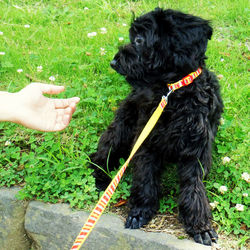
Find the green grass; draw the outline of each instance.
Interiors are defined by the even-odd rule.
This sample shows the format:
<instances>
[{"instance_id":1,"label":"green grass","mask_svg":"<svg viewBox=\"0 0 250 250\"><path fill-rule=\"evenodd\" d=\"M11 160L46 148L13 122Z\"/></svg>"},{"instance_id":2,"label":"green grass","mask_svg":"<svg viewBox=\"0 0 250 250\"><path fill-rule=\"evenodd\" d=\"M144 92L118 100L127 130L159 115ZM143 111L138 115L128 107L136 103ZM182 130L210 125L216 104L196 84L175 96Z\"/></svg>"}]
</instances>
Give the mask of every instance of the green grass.
<instances>
[{"instance_id":1,"label":"green grass","mask_svg":"<svg viewBox=\"0 0 250 250\"><path fill-rule=\"evenodd\" d=\"M61 1L19 1L0 1L0 31L4 33L0 37L0 52L5 52L5 55L0 55L0 90L16 92L30 82L24 74L29 74L35 79L48 82L51 75L56 77L55 83L66 85L66 90L60 97L80 96L81 100L71 123L65 131L58 133L42 133L29 130L14 124L0 123L0 186L22 185L24 190L19 194L21 198L42 200L48 202L69 202L73 207L84 208L91 206L97 201L98 197L88 164L88 155L96 149L98 138L113 118L115 109L130 90L124 79L110 68L109 64L120 44L128 42L128 31L133 11L138 15L153 9L157 6L181 10L211 20L214 28L214 35L208 46L207 65L220 77L221 89L225 107L223 118L224 123L220 126L213 153L213 168L209 178L206 182L210 202L219 202L212 215L220 230L226 233L233 233L239 236L239 245L245 245L250 217L248 210L249 198L242 195L249 192L249 184L241 177L244 172L249 172L249 84L249 30L248 26L249 6L247 0L202 1L198 0L138 1L99 0L79 1L75 0ZM174 167L172 172L165 174L163 189L166 196L161 201L160 212L170 211L176 214L176 198L178 191ZM130 171L129 168L112 201L129 197ZM236 204L244 204L244 211L240 212L235 209ZM219 190L220 186L227 186L228 191L221 195ZM87 33L98 32L94 38L88 38ZM221 160L225 157L231 158L227 164ZM37 67L43 65L43 72L37 72ZM107 29L107 34L100 34L103 27ZM124 42L119 42L119 37L124 37ZM105 48L105 55L101 53L101 48ZM18 73L16 69L23 69L23 73ZM24 27L29 24L29 28Z\"/></svg>"}]
</instances>

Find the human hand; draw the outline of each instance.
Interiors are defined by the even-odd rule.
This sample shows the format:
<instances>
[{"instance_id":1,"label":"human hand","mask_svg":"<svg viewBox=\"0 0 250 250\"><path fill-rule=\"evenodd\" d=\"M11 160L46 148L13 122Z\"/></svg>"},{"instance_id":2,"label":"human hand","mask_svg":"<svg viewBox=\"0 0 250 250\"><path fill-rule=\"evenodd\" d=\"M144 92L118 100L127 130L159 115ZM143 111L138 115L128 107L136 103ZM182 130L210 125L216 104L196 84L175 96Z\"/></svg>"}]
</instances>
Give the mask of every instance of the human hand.
<instances>
[{"instance_id":1,"label":"human hand","mask_svg":"<svg viewBox=\"0 0 250 250\"><path fill-rule=\"evenodd\" d=\"M59 131L65 129L68 125L70 121L72 116L76 109L76 105L80 99L76 97L65 99L54 99L46 97L42 94L58 94L64 91L64 87L50 84L35 83L31 83L24 88L20 91L15 94L14 102L16 105L16 118L15 122L20 124L26 127L37 130L46 132L53 131Z\"/></svg>"}]
</instances>

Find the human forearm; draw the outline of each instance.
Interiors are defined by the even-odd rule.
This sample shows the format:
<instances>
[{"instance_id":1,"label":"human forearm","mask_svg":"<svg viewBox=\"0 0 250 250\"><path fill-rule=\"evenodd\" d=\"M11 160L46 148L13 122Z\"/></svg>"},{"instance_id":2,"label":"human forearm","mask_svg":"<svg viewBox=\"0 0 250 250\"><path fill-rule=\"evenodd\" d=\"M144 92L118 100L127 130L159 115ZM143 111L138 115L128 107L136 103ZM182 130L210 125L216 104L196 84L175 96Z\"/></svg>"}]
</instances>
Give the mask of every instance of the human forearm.
<instances>
[{"instance_id":1,"label":"human forearm","mask_svg":"<svg viewBox=\"0 0 250 250\"><path fill-rule=\"evenodd\" d=\"M12 93L1 91L0 92L0 121L7 121L14 122L18 122L18 118L17 116L19 106L18 108L18 106L17 93Z\"/></svg>"}]
</instances>

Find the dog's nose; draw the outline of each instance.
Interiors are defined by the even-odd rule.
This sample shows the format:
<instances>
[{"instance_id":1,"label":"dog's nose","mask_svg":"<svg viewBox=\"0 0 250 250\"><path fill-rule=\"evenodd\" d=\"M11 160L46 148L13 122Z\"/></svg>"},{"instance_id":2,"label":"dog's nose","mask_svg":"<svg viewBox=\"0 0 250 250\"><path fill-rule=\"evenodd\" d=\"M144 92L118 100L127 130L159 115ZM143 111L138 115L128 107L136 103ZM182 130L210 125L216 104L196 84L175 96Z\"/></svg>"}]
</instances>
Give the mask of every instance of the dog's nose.
<instances>
[{"instance_id":1,"label":"dog's nose","mask_svg":"<svg viewBox=\"0 0 250 250\"><path fill-rule=\"evenodd\" d=\"M117 62L114 58L110 63L111 67L115 67Z\"/></svg>"}]
</instances>

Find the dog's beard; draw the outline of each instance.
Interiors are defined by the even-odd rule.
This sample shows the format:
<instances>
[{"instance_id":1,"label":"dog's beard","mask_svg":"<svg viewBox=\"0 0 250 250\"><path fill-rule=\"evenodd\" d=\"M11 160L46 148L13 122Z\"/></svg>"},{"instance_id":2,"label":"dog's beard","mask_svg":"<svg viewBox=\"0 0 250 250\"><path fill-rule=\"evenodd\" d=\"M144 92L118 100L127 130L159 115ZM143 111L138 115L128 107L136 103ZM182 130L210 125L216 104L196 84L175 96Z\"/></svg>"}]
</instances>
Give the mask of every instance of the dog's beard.
<instances>
[{"instance_id":1,"label":"dog's beard","mask_svg":"<svg viewBox=\"0 0 250 250\"><path fill-rule=\"evenodd\" d=\"M136 54L131 55L128 55L126 51L121 50L115 57L113 61L111 63L111 67L118 73L126 77L126 79L132 79L139 80L143 79L143 78L145 72L144 71L145 67L141 61L140 55Z\"/></svg>"}]
</instances>

